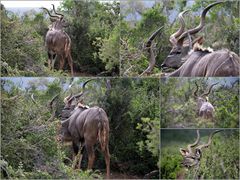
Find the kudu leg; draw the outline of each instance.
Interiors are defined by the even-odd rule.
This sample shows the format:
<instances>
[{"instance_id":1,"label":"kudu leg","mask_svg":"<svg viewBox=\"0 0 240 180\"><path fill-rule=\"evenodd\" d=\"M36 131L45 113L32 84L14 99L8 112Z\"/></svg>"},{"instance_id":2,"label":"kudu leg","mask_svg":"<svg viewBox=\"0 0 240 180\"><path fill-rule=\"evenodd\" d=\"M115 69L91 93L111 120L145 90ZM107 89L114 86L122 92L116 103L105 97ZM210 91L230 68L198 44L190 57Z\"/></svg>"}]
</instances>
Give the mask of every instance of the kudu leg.
<instances>
[{"instance_id":1,"label":"kudu leg","mask_svg":"<svg viewBox=\"0 0 240 180\"><path fill-rule=\"evenodd\" d=\"M51 59L48 59L48 67L51 71Z\"/></svg>"},{"instance_id":2,"label":"kudu leg","mask_svg":"<svg viewBox=\"0 0 240 180\"><path fill-rule=\"evenodd\" d=\"M77 152L79 153L75 155L74 153L73 157L73 161L72 166L73 169L77 169L80 168L78 163L77 163L80 156L81 156L80 152Z\"/></svg>"},{"instance_id":3,"label":"kudu leg","mask_svg":"<svg viewBox=\"0 0 240 180\"><path fill-rule=\"evenodd\" d=\"M51 67L52 58L52 55L49 51L48 54L48 68L51 70L52 65Z\"/></svg>"},{"instance_id":4,"label":"kudu leg","mask_svg":"<svg viewBox=\"0 0 240 180\"><path fill-rule=\"evenodd\" d=\"M78 167L80 170L81 168L81 164L83 156L84 145L81 145L79 149L79 158L78 156L79 160L77 168Z\"/></svg>"},{"instance_id":5,"label":"kudu leg","mask_svg":"<svg viewBox=\"0 0 240 180\"><path fill-rule=\"evenodd\" d=\"M52 64L51 67L52 65L52 70L54 70L54 67L56 59L54 59L52 60Z\"/></svg>"},{"instance_id":6,"label":"kudu leg","mask_svg":"<svg viewBox=\"0 0 240 180\"><path fill-rule=\"evenodd\" d=\"M59 69L62 70L63 70L64 66L64 58L65 57L61 56Z\"/></svg>"},{"instance_id":7,"label":"kudu leg","mask_svg":"<svg viewBox=\"0 0 240 180\"><path fill-rule=\"evenodd\" d=\"M71 75L74 76L73 65L71 53L69 53L67 58L69 66L70 66L71 71Z\"/></svg>"},{"instance_id":8,"label":"kudu leg","mask_svg":"<svg viewBox=\"0 0 240 180\"><path fill-rule=\"evenodd\" d=\"M109 179L110 177L110 155L108 145L107 145L104 152L106 167L106 178Z\"/></svg>"},{"instance_id":9,"label":"kudu leg","mask_svg":"<svg viewBox=\"0 0 240 180\"><path fill-rule=\"evenodd\" d=\"M93 145L86 145L88 156L88 169L92 169L95 158L95 154Z\"/></svg>"},{"instance_id":10,"label":"kudu leg","mask_svg":"<svg viewBox=\"0 0 240 180\"><path fill-rule=\"evenodd\" d=\"M76 169L77 165L76 167L77 161L79 158L78 157L81 152L80 153L79 148L77 144L75 143L71 144L73 145L73 152L74 150L73 155L73 159L72 168L75 169Z\"/></svg>"}]
</instances>

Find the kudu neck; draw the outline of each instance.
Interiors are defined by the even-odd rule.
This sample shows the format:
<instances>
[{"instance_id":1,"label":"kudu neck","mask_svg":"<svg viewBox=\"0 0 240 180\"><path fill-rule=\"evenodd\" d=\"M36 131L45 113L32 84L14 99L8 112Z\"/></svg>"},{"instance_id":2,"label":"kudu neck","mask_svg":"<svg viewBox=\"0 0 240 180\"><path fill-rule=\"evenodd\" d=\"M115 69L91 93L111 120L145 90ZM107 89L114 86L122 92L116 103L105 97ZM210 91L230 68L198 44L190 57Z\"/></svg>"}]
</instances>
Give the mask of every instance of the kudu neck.
<instances>
[{"instance_id":1,"label":"kudu neck","mask_svg":"<svg viewBox=\"0 0 240 180\"><path fill-rule=\"evenodd\" d=\"M52 26L52 29L55 30L62 30L63 32L63 28L64 28L61 22L59 21L55 22L54 22Z\"/></svg>"},{"instance_id":2,"label":"kudu neck","mask_svg":"<svg viewBox=\"0 0 240 180\"><path fill-rule=\"evenodd\" d=\"M197 100L197 105L199 110L203 104L204 103L206 102L206 99L202 97L198 97Z\"/></svg>"}]
</instances>

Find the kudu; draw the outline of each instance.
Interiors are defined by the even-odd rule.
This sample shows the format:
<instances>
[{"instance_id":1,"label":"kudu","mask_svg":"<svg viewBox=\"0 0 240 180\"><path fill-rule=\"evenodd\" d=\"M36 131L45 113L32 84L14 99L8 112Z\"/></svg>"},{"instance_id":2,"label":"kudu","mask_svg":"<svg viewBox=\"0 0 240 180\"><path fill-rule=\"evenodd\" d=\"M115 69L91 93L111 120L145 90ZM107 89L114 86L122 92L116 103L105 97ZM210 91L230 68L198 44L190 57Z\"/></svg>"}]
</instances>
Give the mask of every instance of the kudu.
<instances>
[{"instance_id":1,"label":"kudu","mask_svg":"<svg viewBox=\"0 0 240 180\"><path fill-rule=\"evenodd\" d=\"M214 51L210 48L204 48L200 45L203 43L203 38L199 37L192 41L192 35L197 33L204 27L205 23L205 17L208 11L213 7L224 2L216 2L209 5L202 11L200 24L196 27L187 31L183 32L184 26L184 21L183 17L179 17L181 25L180 29L177 31L182 33L176 33L170 36L170 41L172 45L172 49L170 53L164 61L161 67L164 68L173 68L178 69L173 72L166 76L179 77L177 76L184 77L194 77L229 76L239 76L240 72L239 67L240 69L240 58L235 53L225 49ZM189 41L187 45L188 46L184 45L184 41L188 36Z\"/></svg>"},{"instance_id":2,"label":"kudu","mask_svg":"<svg viewBox=\"0 0 240 180\"><path fill-rule=\"evenodd\" d=\"M50 19L52 23L50 26L45 38L45 45L47 49L48 53L48 65L50 69L54 69L54 65L57 57L55 56L59 56L60 60L60 66L59 66L61 70L63 69L65 62L66 57L70 67L72 77L74 74L73 69L73 65L71 53L71 40L69 36L69 35L62 29L68 25L64 18L64 15L60 13L57 13L53 4L52 4L55 15L51 14L48 9L44 8L41 9L47 10L46 11L50 17Z\"/></svg>"},{"instance_id":3,"label":"kudu","mask_svg":"<svg viewBox=\"0 0 240 180\"><path fill-rule=\"evenodd\" d=\"M210 146L212 141L213 136L217 133L221 131L222 130L216 130L212 132L209 136L208 141L208 143L200 145L198 145L200 141L200 137L199 130L197 130L197 138L195 142L193 144L189 144L187 147L187 149L180 148L180 152L183 157L182 165L187 168L190 168L199 165L202 156L202 152L203 148L206 148ZM196 146L197 146L194 150L192 148Z\"/></svg>"},{"instance_id":4,"label":"kudu","mask_svg":"<svg viewBox=\"0 0 240 180\"><path fill-rule=\"evenodd\" d=\"M210 86L208 90L209 91L207 91L200 95L197 94L199 89L199 87L197 83L195 81L196 89L193 94L197 102L197 110L198 116L202 117L206 119L213 119L214 115L214 111L215 111L214 107L208 100L207 94L208 95L209 95L213 87L214 86L218 84L219 83L215 83Z\"/></svg>"},{"instance_id":5,"label":"kudu","mask_svg":"<svg viewBox=\"0 0 240 180\"><path fill-rule=\"evenodd\" d=\"M61 130L60 131L59 139L61 142L68 141L72 141L73 148L75 157L73 163L73 167L75 168L77 160L79 157L79 162L77 167L80 168L81 164L82 156L82 152L84 147L86 148L88 156L88 169L92 169L94 163L95 155L94 149L94 145L98 142L100 143L101 150L104 154L105 158L107 179L110 175L110 157L108 145L109 139L109 123L108 118L106 112L102 108L98 107L94 107L88 108L90 107L85 106L80 102L76 103L74 101L84 95L85 85L91 80L87 80L83 85L83 89L82 92L74 96L70 95L64 99L65 106L62 112Z\"/></svg>"}]
</instances>

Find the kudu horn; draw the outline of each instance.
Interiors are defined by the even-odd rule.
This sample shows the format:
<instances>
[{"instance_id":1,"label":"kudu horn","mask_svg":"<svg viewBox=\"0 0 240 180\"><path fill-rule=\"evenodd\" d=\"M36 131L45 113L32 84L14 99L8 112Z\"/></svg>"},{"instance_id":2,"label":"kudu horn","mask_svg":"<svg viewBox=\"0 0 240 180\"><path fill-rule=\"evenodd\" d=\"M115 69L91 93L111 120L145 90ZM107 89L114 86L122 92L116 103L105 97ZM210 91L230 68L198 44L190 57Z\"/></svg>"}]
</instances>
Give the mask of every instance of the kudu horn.
<instances>
[{"instance_id":1,"label":"kudu horn","mask_svg":"<svg viewBox=\"0 0 240 180\"><path fill-rule=\"evenodd\" d=\"M192 147L194 147L199 143L200 139L199 129L198 131L197 129L197 137L196 141L192 144L189 144L187 147L187 148L190 154L191 152L192 154Z\"/></svg>"},{"instance_id":2,"label":"kudu horn","mask_svg":"<svg viewBox=\"0 0 240 180\"><path fill-rule=\"evenodd\" d=\"M208 142L207 144L203 144L196 147L196 149L202 150L200 149L205 148L207 147L211 144L213 136L217 133L223 130L217 130L213 132L212 132L209 137Z\"/></svg>"},{"instance_id":3,"label":"kudu horn","mask_svg":"<svg viewBox=\"0 0 240 180\"><path fill-rule=\"evenodd\" d=\"M60 15L63 19L64 15L60 13L58 13L56 12L54 4L52 4L54 13L57 15Z\"/></svg>"},{"instance_id":4,"label":"kudu horn","mask_svg":"<svg viewBox=\"0 0 240 180\"><path fill-rule=\"evenodd\" d=\"M163 26L161 27L154 32L148 39L146 42L145 48L150 48L152 43L152 42L161 30L162 30Z\"/></svg>"},{"instance_id":5,"label":"kudu horn","mask_svg":"<svg viewBox=\"0 0 240 180\"><path fill-rule=\"evenodd\" d=\"M55 18L59 18L59 16L53 15L51 14L47 8L42 7L41 9L45 10L48 14L49 16Z\"/></svg>"},{"instance_id":6,"label":"kudu horn","mask_svg":"<svg viewBox=\"0 0 240 180\"><path fill-rule=\"evenodd\" d=\"M223 3L224 2L216 2L214 3L213 3L207 6L203 11L201 15L201 19L200 24L196 27L192 29L185 31L180 37L178 41L179 42L181 43L183 40L185 38L189 35L187 34L193 35L191 34L195 34L201 30L205 25L205 18L207 13L210 9L216 5Z\"/></svg>"},{"instance_id":7,"label":"kudu horn","mask_svg":"<svg viewBox=\"0 0 240 180\"><path fill-rule=\"evenodd\" d=\"M213 84L212 84L208 90L208 91L202 94L201 96L203 97L204 96L208 96L206 95L210 94L211 91L213 87L214 86L218 84L218 82Z\"/></svg>"},{"instance_id":8,"label":"kudu horn","mask_svg":"<svg viewBox=\"0 0 240 180\"><path fill-rule=\"evenodd\" d=\"M197 93L199 89L199 87L196 81L195 80L195 84L197 88L194 92L195 93L193 93L195 97L198 97Z\"/></svg>"},{"instance_id":9,"label":"kudu horn","mask_svg":"<svg viewBox=\"0 0 240 180\"><path fill-rule=\"evenodd\" d=\"M180 29L179 27L178 31L171 35L169 40L172 45L175 46L177 45L177 38L184 32L185 24L183 17L183 15L189 11L191 10L186 10L184 11L180 13L179 12L178 18L180 22Z\"/></svg>"},{"instance_id":10,"label":"kudu horn","mask_svg":"<svg viewBox=\"0 0 240 180\"><path fill-rule=\"evenodd\" d=\"M156 61L154 51L152 46L152 42L155 38L160 32L162 30L163 26L161 27L154 32L148 39L146 42L144 47L143 50L147 49L147 50L150 55L149 65L148 65L147 69L146 69L139 75L141 76L146 73L148 74L151 73L155 65Z\"/></svg>"},{"instance_id":11,"label":"kudu horn","mask_svg":"<svg viewBox=\"0 0 240 180\"><path fill-rule=\"evenodd\" d=\"M81 97L84 93L86 84L94 79L90 79L85 82L84 83L82 87L82 92L73 96L70 96L72 97L67 100L69 102L70 102L74 99Z\"/></svg>"}]
</instances>

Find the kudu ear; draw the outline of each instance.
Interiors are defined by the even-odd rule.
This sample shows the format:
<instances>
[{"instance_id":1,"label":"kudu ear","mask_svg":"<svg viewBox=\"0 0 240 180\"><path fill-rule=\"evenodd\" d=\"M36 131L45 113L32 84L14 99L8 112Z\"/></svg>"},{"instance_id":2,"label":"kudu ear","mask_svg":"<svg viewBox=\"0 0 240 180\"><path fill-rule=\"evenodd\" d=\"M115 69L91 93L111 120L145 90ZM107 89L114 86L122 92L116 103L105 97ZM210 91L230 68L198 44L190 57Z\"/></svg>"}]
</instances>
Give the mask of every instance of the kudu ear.
<instances>
[{"instance_id":1,"label":"kudu ear","mask_svg":"<svg viewBox=\"0 0 240 180\"><path fill-rule=\"evenodd\" d=\"M193 41L192 46L193 44L193 49L194 51L202 49L202 45L204 41L204 40L203 36L197 38Z\"/></svg>"},{"instance_id":2,"label":"kudu ear","mask_svg":"<svg viewBox=\"0 0 240 180\"><path fill-rule=\"evenodd\" d=\"M204 41L204 37L202 36L201 36L197 38L193 41L193 45L196 43L200 44L201 45L202 45Z\"/></svg>"},{"instance_id":3,"label":"kudu ear","mask_svg":"<svg viewBox=\"0 0 240 180\"><path fill-rule=\"evenodd\" d=\"M186 156L188 153L188 151L184 149L180 148L180 152L182 156Z\"/></svg>"},{"instance_id":4,"label":"kudu ear","mask_svg":"<svg viewBox=\"0 0 240 180\"><path fill-rule=\"evenodd\" d=\"M184 41L183 37L181 40L180 38L177 42L177 46L180 50L183 45Z\"/></svg>"},{"instance_id":5,"label":"kudu ear","mask_svg":"<svg viewBox=\"0 0 240 180\"><path fill-rule=\"evenodd\" d=\"M70 95L64 98L64 104L67 104L72 103L68 101L70 100L72 96L72 92Z\"/></svg>"},{"instance_id":6,"label":"kudu ear","mask_svg":"<svg viewBox=\"0 0 240 180\"><path fill-rule=\"evenodd\" d=\"M207 95L205 98L208 103L209 99Z\"/></svg>"}]
</instances>

